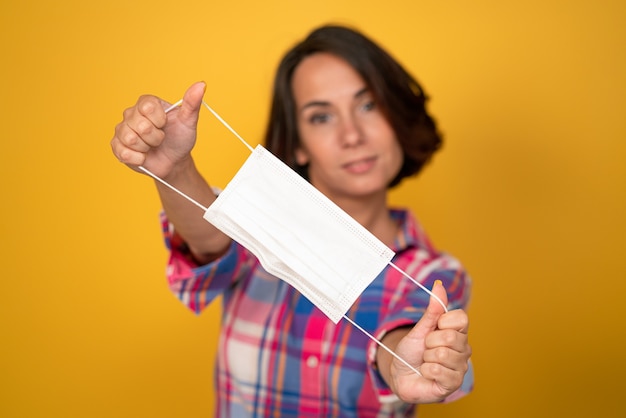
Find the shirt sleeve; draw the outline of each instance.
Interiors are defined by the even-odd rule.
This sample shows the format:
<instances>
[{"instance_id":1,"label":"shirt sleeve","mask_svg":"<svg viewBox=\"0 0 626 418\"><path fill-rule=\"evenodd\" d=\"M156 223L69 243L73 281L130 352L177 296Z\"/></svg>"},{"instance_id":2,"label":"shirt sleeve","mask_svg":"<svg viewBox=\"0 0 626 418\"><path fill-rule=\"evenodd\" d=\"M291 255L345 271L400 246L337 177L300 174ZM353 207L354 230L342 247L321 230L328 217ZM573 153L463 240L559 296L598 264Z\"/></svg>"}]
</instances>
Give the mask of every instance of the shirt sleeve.
<instances>
[{"instance_id":1,"label":"shirt sleeve","mask_svg":"<svg viewBox=\"0 0 626 418\"><path fill-rule=\"evenodd\" d=\"M227 252L219 258L206 265L198 265L193 258L186 244L176 232L163 212L161 218L162 231L166 247L169 251L169 257L167 262L166 275L169 287L173 294L185 305L196 314L200 313L218 296L234 283L249 273L254 260L250 253L237 243L233 241Z\"/></svg>"},{"instance_id":2,"label":"shirt sleeve","mask_svg":"<svg viewBox=\"0 0 626 418\"><path fill-rule=\"evenodd\" d=\"M449 310L458 309L467 309L469 303L471 286L471 279L459 262L453 257L446 255L441 255L414 272L407 271L406 273L417 279L426 289L431 289L436 280L441 280L448 294L448 306ZM395 329L406 326L412 326L419 321L428 305L430 295L413 283L407 280L403 290L395 290L401 294L396 298L397 302L387 310L373 336L379 341L389 332ZM382 377L376 366L376 356L379 346L371 340L368 344L368 352L369 373L375 389L378 393L381 402L392 402L398 400L397 396L393 393ZM460 388L442 402L450 402L466 395L473 389L474 380L473 368L470 362L468 371Z\"/></svg>"}]
</instances>

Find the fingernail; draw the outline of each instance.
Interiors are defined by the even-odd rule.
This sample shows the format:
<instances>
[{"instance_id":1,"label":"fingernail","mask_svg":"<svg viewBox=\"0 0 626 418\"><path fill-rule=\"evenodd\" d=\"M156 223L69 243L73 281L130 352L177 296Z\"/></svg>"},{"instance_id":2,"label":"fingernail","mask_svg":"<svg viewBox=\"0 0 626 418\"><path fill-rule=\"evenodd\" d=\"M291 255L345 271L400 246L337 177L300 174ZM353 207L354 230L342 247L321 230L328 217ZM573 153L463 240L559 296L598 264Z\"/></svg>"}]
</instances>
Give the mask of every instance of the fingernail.
<instances>
[{"instance_id":1,"label":"fingernail","mask_svg":"<svg viewBox=\"0 0 626 418\"><path fill-rule=\"evenodd\" d=\"M438 285L444 286L443 285L441 280L435 280L434 284L433 285L433 289Z\"/></svg>"}]
</instances>

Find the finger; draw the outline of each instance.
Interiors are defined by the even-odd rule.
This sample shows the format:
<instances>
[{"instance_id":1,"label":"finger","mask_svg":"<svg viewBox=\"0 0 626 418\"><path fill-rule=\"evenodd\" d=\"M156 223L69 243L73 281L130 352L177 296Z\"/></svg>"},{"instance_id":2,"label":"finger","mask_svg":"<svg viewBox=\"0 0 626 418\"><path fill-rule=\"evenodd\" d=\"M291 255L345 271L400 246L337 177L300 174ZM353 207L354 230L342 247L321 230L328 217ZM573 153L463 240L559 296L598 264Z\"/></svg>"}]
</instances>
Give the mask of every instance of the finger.
<instances>
[{"instance_id":1,"label":"finger","mask_svg":"<svg viewBox=\"0 0 626 418\"><path fill-rule=\"evenodd\" d=\"M144 162L146 157L145 153L138 152L131 149L122 144L118 137L114 137L111 141L111 146L113 153L119 161L128 165L133 166L141 166Z\"/></svg>"},{"instance_id":2,"label":"finger","mask_svg":"<svg viewBox=\"0 0 626 418\"><path fill-rule=\"evenodd\" d=\"M427 349L435 349L438 347L446 347L459 352L464 352L468 351L468 335L454 330L435 330L428 335L425 340L425 345Z\"/></svg>"},{"instance_id":3,"label":"finger","mask_svg":"<svg viewBox=\"0 0 626 418\"><path fill-rule=\"evenodd\" d=\"M456 309L448 312L441 316L439 320L438 327L440 329L449 329L458 331L467 334L469 327L469 318L466 312L460 309Z\"/></svg>"},{"instance_id":4,"label":"finger","mask_svg":"<svg viewBox=\"0 0 626 418\"><path fill-rule=\"evenodd\" d=\"M182 103L178 112L177 117L179 121L189 127L195 128L197 124L199 115L199 111L202 104L202 100L206 89L206 84L203 82L196 82L184 94Z\"/></svg>"},{"instance_id":5,"label":"finger","mask_svg":"<svg viewBox=\"0 0 626 418\"><path fill-rule=\"evenodd\" d=\"M150 141L149 136L154 136L153 142L156 141L159 135L156 133L152 133L147 124L143 123L138 124L134 123L135 127L134 129L130 122L124 121L117 126L115 132L115 136L123 146L137 152L147 152L151 146L147 141Z\"/></svg>"},{"instance_id":6,"label":"finger","mask_svg":"<svg viewBox=\"0 0 626 418\"><path fill-rule=\"evenodd\" d=\"M134 108L128 110L136 110L137 116L135 117L129 117L129 121L136 121L141 120L139 115L148 120L153 125L158 128L163 128L167 121L167 117L165 110L166 103L159 99L158 97L150 95L143 95L138 100Z\"/></svg>"},{"instance_id":7,"label":"finger","mask_svg":"<svg viewBox=\"0 0 626 418\"><path fill-rule=\"evenodd\" d=\"M424 339L428 334L437 329L439 319L445 312L444 308L435 297L431 295L428 307L419 321L414 328L410 331L409 336L412 338ZM447 293L440 280L436 280L432 289L432 293L442 301L444 305L447 305Z\"/></svg>"},{"instance_id":8,"label":"finger","mask_svg":"<svg viewBox=\"0 0 626 418\"><path fill-rule=\"evenodd\" d=\"M423 377L429 380L437 382L438 386L442 387L445 391L450 392L459 388L463 382L463 378L468 368L467 362L460 368L463 370L457 370L443 366L442 364L434 362L426 362L420 366L420 371Z\"/></svg>"},{"instance_id":9,"label":"finger","mask_svg":"<svg viewBox=\"0 0 626 418\"><path fill-rule=\"evenodd\" d=\"M146 152L151 147L156 147L160 145L164 139L165 135L162 129L165 125L167 121L167 117L159 99L153 96L142 96L138 101L135 107L128 109L124 114L124 119L125 127L122 123L122 129L127 126L128 130L123 131L124 136L120 135L121 141L134 150Z\"/></svg>"},{"instance_id":10,"label":"finger","mask_svg":"<svg viewBox=\"0 0 626 418\"><path fill-rule=\"evenodd\" d=\"M463 370L466 368L466 364L471 354L471 350L467 344L457 344L456 347L438 346L434 348L430 348L424 351L423 358L425 362L434 363L438 363L448 368L459 370Z\"/></svg>"}]
</instances>

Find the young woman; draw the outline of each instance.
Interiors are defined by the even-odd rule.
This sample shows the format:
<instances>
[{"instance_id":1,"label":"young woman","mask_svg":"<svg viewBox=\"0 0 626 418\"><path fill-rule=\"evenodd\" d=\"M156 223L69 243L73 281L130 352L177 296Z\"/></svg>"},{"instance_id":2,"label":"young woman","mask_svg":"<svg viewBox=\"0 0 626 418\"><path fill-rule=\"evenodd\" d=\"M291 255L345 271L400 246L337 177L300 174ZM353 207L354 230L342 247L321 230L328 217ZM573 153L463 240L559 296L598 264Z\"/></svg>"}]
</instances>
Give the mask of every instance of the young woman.
<instances>
[{"instance_id":1,"label":"young woman","mask_svg":"<svg viewBox=\"0 0 626 418\"><path fill-rule=\"evenodd\" d=\"M168 271L170 287L194 312L201 312L215 297L222 295L224 305L216 368L216 415L225 417L266 416L327 416L382 417L413 416L416 404L449 401L468 393L473 384L468 339L468 318L464 310L468 302L471 281L457 259L435 249L411 212L387 207L387 192L404 178L418 173L440 146L441 138L425 107L426 98L419 84L385 51L361 33L342 26L323 26L313 31L285 55L277 70L269 123L265 140L266 147L396 252L393 263L428 287L451 308L447 311L398 272L388 268L379 275L352 306L347 315L420 371L421 376L372 342L348 321L332 322L293 287L266 272L252 254L205 221L199 209L157 181L156 185L164 208L164 232L171 254ZM126 110L111 142L115 156L133 169L141 165L208 207L216 196L195 166L191 153L195 143L198 117L205 85L197 82L188 89L179 108L165 113L170 104L154 96L141 96L134 106Z\"/></svg>"}]
</instances>

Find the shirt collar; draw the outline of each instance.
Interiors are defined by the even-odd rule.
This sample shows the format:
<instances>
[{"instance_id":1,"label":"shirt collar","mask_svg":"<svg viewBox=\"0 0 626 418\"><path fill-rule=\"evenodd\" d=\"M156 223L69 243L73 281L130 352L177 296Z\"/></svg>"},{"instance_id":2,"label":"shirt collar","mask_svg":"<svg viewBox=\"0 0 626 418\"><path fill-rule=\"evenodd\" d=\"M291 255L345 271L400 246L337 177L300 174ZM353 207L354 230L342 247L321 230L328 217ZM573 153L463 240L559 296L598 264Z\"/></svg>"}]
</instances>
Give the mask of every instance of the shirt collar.
<instances>
[{"instance_id":1,"label":"shirt collar","mask_svg":"<svg viewBox=\"0 0 626 418\"><path fill-rule=\"evenodd\" d=\"M391 217L399 224L398 232L392 248L393 251L397 253L410 248L420 248L430 252L434 252L436 251L418 220L411 212L405 209L391 209L390 212Z\"/></svg>"}]
</instances>

